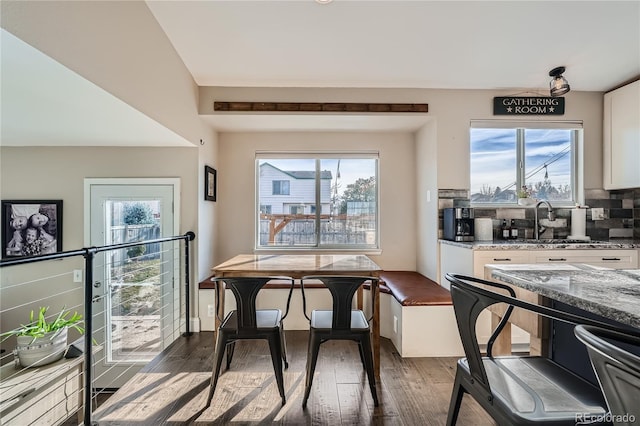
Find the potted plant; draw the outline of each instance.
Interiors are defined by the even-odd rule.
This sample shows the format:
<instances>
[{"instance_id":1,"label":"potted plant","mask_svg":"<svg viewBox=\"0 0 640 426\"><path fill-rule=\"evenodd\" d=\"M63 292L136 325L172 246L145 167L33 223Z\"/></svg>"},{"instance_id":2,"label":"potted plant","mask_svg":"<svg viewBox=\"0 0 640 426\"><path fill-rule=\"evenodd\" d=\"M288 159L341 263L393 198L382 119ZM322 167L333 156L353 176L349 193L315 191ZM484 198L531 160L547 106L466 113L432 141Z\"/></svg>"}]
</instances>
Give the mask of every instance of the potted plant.
<instances>
[{"instance_id":1,"label":"potted plant","mask_svg":"<svg viewBox=\"0 0 640 426\"><path fill-rule=\"evenodd\" d=\"M518 204L524 206L531 206L535 204L536 203L536 199L531 197L532 193L532 190L530 189L525 185L523 185L521 189L516 192L517 198L518 196Z\"/></svg>"},{"instance_id":2,"label":"potted plant","mask_svg":"<svg viewBox=\"0 0 640 426\"><path fill-rule=\"evenodd\" d=\"M76 312L72 314L64 306L52 322L46 318L47 307L40 307L37 318L32 310L30 314L30 322L7 332L0 334L0 341L4 341L13 335L17 337L16 353L22 367L33 367L45 365L56 361L62 358L67 348L67 334L68 328L72 328L84 335L82 316Z\"/></svg>"}]
</instances>

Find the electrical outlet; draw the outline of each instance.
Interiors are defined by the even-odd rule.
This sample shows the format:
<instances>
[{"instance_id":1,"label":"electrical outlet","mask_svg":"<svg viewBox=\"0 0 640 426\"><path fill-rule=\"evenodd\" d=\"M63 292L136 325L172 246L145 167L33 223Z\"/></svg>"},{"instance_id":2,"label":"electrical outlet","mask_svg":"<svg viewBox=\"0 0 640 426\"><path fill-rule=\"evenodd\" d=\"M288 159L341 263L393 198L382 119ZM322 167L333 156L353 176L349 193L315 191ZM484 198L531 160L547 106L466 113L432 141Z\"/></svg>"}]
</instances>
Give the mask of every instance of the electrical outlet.
<instances>
[{"instance_id":1,"label":"electrical outlet","mask_svg":"<svg viewBox=\"0 0 640 426\"><path fill-rule=\"evenodd\" d=\"M592 216L592 220L604 220L605 218L604 212L604 208L592 208L591 211Z\"/></svg>"},{"instance_id":2,"label":"electrical outlet","mask_svg":"<svg viewBox=\"0 0 640 426\"><path fill-rule=\"evenodd\" d=\"M394 314L393 321L393 329L394 333L397 333L398 329L398 319Z\"/></svg>"},{"instance_id":3,"label":"electrical outlet","mask_svg":"<svg viewBox=\"0 0 640 426\"><path fill-rule=\"evenodd\" d=\"M76 283L80 283L83 281L82 270L78 269L74 270L73 271L73 282Z\"/></svg>"},{"instance_id":4,"label":"electrical outlet","mask_svg":"<svg viewBox=\"0 0 640 426\"><path fill-rule=\"evenodd\" d=\"M215 307L213 304L209 304L207 307L207 313L208 317L214 317L215 315Z\"/></svg>"}]
</instances>

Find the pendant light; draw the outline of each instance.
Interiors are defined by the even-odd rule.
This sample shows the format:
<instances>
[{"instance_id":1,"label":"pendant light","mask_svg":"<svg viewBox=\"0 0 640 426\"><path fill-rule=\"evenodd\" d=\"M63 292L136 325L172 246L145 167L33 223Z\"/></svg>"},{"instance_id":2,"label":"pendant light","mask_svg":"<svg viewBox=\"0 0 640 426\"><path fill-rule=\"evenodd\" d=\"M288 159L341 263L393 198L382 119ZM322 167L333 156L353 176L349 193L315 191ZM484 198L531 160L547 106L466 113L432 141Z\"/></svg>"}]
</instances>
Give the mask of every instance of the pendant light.
<instances>
[{"instance_id":1,"label":"pendant light","mask_svg":"<svg viewBox=\"0 0 640 426\"><path fill-rule=\"evenodd\" d=\"M561 96L569 92L570 88L569 84L562 74L566 71L564 66L560 66L553 69L549 72L549 76L553 77L550 83L550 96L555 97Z\"/></svg>"}]
</instances>

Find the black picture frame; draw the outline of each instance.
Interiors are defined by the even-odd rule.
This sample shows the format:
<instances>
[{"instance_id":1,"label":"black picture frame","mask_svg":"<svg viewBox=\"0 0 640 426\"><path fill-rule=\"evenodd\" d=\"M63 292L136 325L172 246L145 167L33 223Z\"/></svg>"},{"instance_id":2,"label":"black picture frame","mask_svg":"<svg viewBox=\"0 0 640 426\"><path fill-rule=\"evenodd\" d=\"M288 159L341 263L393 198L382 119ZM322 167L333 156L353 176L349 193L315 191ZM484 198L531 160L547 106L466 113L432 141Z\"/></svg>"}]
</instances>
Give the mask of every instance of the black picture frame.
<instances>
[{"instance_id":1,"label":"black picture frame","mask_svg":"<svg viewBox=\"0 0 640 426\"><path fill-rule=\"evenodd\" d=\"M217 196L217 173L216 169L205 165L204 176L204 196L205 200L212 201L216 202Z\"/></svg>"},{"instance_id":2,"label":"black picture frame","mask_svg":"<svg viewBox=\"0 0 640 426\"><path fill-rule=\"evenodd\" d=\"M20 257L50 254L62 251L62 217L62 200L1 200L2 242L2 259L11 259Z\"/></svg>"}]
</instances>

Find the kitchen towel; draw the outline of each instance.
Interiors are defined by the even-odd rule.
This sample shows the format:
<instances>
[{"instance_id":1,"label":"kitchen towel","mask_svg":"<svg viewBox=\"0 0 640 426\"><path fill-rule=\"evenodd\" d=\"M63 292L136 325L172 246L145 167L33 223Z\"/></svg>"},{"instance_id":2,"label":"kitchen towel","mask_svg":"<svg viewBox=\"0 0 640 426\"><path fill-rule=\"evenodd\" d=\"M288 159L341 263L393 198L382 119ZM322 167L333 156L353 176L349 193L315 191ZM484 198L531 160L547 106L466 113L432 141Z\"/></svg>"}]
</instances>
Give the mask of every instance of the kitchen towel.
<instances>
[{"instance_id":1,"label":"kitchen towel","mask_svg":"<svg viewBox=\"0 0 640 426\"><path fill-rule=\"evenodd\" d=\"M474 221L474 237L476 241L488 241L493 240L493 233L492 218L476 218Z\"/></svg>"}]
</instances>

